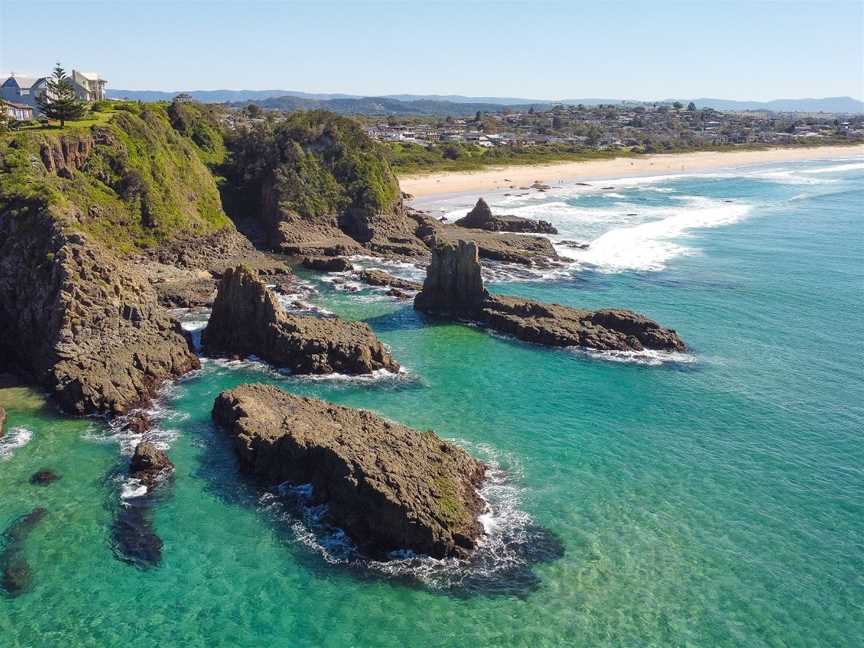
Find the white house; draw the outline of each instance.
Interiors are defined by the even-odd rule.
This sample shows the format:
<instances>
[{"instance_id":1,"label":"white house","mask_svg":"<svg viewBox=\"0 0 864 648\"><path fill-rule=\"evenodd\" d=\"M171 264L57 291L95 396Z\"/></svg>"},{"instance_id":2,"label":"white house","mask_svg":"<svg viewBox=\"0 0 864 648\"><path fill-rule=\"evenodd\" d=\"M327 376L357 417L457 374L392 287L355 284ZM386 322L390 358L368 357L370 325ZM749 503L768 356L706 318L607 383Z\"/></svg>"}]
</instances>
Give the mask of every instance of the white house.
<instances>
[{"instance_id":1,"label":"white house","mask_svg":"<svg viewBox=\"0 0 864 648\"><path fill-rule=\"evenodd\" d=\"M0 110L7 115L14 121L27 121L33 119L33 108L29 105L12 102L5 100L0 100Z\"/></svg>"},{"instance_id":2,"label":"white house","mask_svg":"<svg viewBox=\"0 0 864 648\"><path fill-rule=\"evenodd\" d=\"M92 72L81 72L74 69L70 78L75 89L76 94L78 98L87 101L97 101L105 99L104 89L107 81L99 77L98 73Z\"/></svg>"}]
</instances>

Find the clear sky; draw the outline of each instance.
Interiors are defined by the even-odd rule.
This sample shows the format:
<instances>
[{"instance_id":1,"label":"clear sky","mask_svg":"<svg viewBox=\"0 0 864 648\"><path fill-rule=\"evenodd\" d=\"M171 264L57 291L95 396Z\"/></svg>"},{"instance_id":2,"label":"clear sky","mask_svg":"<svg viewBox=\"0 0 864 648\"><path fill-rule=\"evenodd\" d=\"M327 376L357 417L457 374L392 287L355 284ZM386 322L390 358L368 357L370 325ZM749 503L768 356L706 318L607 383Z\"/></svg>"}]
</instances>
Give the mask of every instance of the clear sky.
<instances>
[{"instance_id":1,"label":"clear sky","mask_svg":"<svg viewBox=\"0 0 864 648\"><path fill-rule=\"evenodd\" d=\"M848 95L864 99L864 1L734 1L730 0L585 2L464 0L460 2L306 1L301 2L156 0L115 0L111 2L0 0L0 72L47 74L58 59L68 68L99 72L113 88L165 90L230 89L281 89L373 95L403 93L522 97L536 99L596 98L647 99L708 97L757 100Z\"/></svg>"}]
</instances>

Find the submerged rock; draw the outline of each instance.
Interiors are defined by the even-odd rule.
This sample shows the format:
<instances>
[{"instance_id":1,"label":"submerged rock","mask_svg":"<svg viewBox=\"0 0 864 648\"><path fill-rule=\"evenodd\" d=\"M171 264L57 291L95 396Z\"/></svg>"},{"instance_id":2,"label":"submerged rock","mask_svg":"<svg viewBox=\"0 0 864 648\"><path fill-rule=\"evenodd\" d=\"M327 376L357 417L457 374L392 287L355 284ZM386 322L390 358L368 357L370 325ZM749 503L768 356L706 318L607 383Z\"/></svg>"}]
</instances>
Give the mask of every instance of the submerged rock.
<instances>
[{"instance_id":1,"label":"submerged rock","mask_svg":"<svg viewBox=\"0 0 864 648\"><path fill-rule=\"evenodd\" d=\"M46 485L51 483L60 479L59 475L49 469L41 469L32 475L29 480L32 485Z\"/></svg>"},{"instance_id":2,"label":"submerged rock","mask_svg":"<svg viewBox=\"0 0 864 648\"><path fill-rule=\"evenodd\" d=\"M203 350L210 355L255 355L276 366L289 369L295 373L323 374L337 372L352 374L365 374L381 369L398 372L399 365L366 324L362 323L287 314L275 297L258 276L247 268L240 266L226 271L221 281L210 319L202 337Z\"/></svg>"},{"instance_id":3,"label":"submerged rock","mask_svg":"<svg viewBox=\"0 0 864 648\"><path fill-rule=\"evenodd\" d=\"M213 419L232 435L242 470L262 478L267 483L312 484L316 501L327 504L332 518L366 554L383 558L391 550L407 549L437 557L469 555L483 531L477 518L485 506L477 491L485 476L485 466L456 446L444 441L431 432L421 432L386 420L370 412L337 406L317 400L295 396L268 385L245 385L220 394L214 403Z\"/></svg>"},{"instance_id":4,"label":"submerged rock","mask_svg":"<svg viewBox=\"0 0 864 648\"><path fill-rule=\"evenodd\" d=\"M530 219L512 215L493 215L490 208L483 198L479 198L473 209L464 217L456 221L455 225L462 227L495 231L531 233L552 234L558 234L557 229L547 221Z\"/></svg>"},{"instance_id":5,"label":"submerged rock","mask_svg":"<svg viewBox=\"0 0 864 648\"><path fill-rule=\"evenodd\" d=\"M135 499L125 502L118 511L112 526L112 533L113 551L118 560L141 569L149 569L161 565L163 542L154 529L152 517L152 505L147 497Z\"/></svg>"},{"instance_id":6,"label":"submerged rock","mask_svg":"<svg viewBox=\"0 0 864 648\"><path fill-rule=\"evenodd\" d=\"M38 507L26 515L13 522L3 535L3 547L0 553L0 586L11 596L17 596L25 592L30 587L32 579L32 573L24 554L24 544L28 536L48 511L42 507Z\"/></svg>"},{"instance_id":7,"label":"submerged rock","mask_svg":"<svg viewBox=\"0 0 864 648\"><path fill-rule=\"evenodd\" d=\"M423 289L415 299L415 309L431 314L478 321L489 327L527 341L552 346L576 346L602 350L629 351L655 350L684 351L687 347L674 330L668 329L645 317L631 311L615 309L591 311L515 298L490 295L483 285L477 247L473 242L460 241L455 244L442 244L434 250Z\"/></svg>"}]
</instances>

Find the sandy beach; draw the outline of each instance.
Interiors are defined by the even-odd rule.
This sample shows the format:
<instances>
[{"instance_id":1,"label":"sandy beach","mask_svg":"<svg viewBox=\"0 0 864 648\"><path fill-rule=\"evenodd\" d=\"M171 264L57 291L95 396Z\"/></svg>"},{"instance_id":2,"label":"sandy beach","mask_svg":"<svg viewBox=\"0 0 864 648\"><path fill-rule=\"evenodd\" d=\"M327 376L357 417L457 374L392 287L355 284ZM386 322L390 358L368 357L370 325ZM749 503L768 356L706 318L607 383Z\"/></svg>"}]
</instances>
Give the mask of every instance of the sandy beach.
<instances>
[{"instance_id":1,"label":"sandy beach","mask_svg":"<svg viewBox=\"0 0 864 648\"><path fill-rule=\"evenodd\" d=\"M402 190L419 198L432 195L524 187L538 181L549 184L557 182L696 172L715 169L779 162L809 160L864 155L864 145L830 146L811 148L782 148L748 151L715 152L711 151L676 154L659 154L629 158L553 163L538 165L518 165L488 168L480 171L447 172L399 177Z\"/></svg>"}]
</instances>

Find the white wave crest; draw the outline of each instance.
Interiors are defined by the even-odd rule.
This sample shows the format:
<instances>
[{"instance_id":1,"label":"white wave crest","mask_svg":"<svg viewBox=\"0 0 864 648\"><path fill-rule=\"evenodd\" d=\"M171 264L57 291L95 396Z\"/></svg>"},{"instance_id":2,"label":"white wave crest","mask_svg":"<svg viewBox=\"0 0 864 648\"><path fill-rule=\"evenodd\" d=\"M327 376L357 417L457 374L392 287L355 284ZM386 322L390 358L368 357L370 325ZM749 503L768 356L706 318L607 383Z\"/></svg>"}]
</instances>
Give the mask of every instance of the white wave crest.
<instances>
[{"instance_id":1,"label":"white wave crest","mask_svg":"<svg viewBox=\"0 0 864 648\"><path fill-rule=\"evenodd\" d=\"M11 427L0 440L0 461L7 460L13 456L16 450L28 444L32 438L33 432L25 427Z\"/></svg>"}]
</instances>

